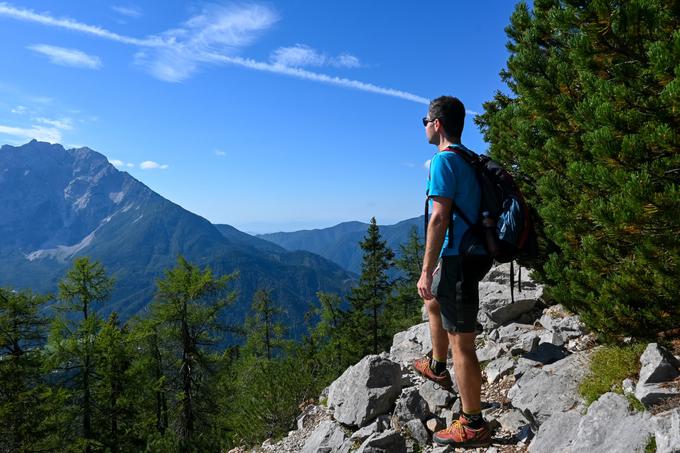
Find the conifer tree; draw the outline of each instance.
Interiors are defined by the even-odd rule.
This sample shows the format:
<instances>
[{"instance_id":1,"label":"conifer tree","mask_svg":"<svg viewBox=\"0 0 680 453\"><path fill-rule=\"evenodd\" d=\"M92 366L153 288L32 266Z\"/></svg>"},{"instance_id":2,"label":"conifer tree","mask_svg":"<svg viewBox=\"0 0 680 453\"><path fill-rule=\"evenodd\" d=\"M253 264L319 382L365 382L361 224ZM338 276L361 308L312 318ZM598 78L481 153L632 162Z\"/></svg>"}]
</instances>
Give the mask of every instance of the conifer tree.
<instances>
[{"instance_id":1,"label":"conifer tree","mask_svg":"<svg viewBox=\"0 0 680 453\"><path fill-rule=\"evenodd\" d=\"M680 59L680 12L676 1L642 0L635 2L535 0L531 9L525 2L518 5L507 28L509 59L501 76L512 93L497 93L477 120L490 146L490 154L516 172L530 203L536 207L542 220L540 229L554 249L545 249L545 265L540 269L548 283L547 295L578 312L591 327L604 334L648 336L680 324L680 279L680 243L677 239L680 228L680 88L677 63Z\"/></svg>"},{"instance_id":2,"label":"conifer tree","mask_svg":"<svg viewBox=\"0 0 680 453\"><path fill-rule=\"evenodd\" d=\"M49 360L50 366L61 372L73 394L71 409L80 421L80 434L75 443L88 452L101 445L97 438L93 423L95 404L93 390L99 375L97 371L98 345L96 340L103 323L101 319L93 309L93 305L107 300L113 287L113 279L108 277L101 263L96 261L92 262L86 256L75 259L72 267L60 283L58 297L62 302L63 316L57 316L53 322L49 340Z\"/></svg>"},{"instance_id":3,"label":"conifer tree","mask_svg":"<svg viewBox=\"0 0 680 453\"><path fill-rule=\"evenodd\" d=\"M361 356L370 353L377 354L382 347L386 346L386 326L381 324L383 312L391 286L387 273L392 265L394 253L381 238L379 229L374 216L370 222L366 235L360 245L363 251L362 270L358 286L352 289L349 299L352 307L352 327L355 343Z\"/></svg>"},{"instance_id":4,"label":"conifer tree","mask_svg":"<svg viewBox=\"0 0 680 453\"><path fill-rule=\"evenodd\" d=\"M44 441L48 434L46 425L48 408L45 396L46 388L41 375L41 348L45 338L47 322L39 313L40 306L49 300L49 296L36 295L28 291L17 292L6 288L0 288L0 421L0 451L29 451L42 448L55 448Z\"/></svg>"},{"instance_id":5,"label":"conifer tree","mask_svg":"<svg viewBox=\"0 0 680 453\"><path fill-rule=\"evenodd\" d=\"M180 451L198 451L215 447L216 439L210 434L217 417L215 388L216 382L215 375L220 366L220 355L215 348L226 326L220 321L224 311L235 299L235 293L226 290L227 285L235 275L215 276L209 268L201 269L179 256L176 268L166 271L165 278L159 280L156 298L151 307L151 320L158 329L159 339L164 356L163 361L166 368L164 372L168 386L177 394L176 411L171 418L178 439Z\"/></svg>"},{"instance_id":6,"label":"conifer tree","mask_svg":"<svg viewBox=\"0 0 680 453\"><path fill-rule=\"evenodd\" d=\"M424 253L424 246L415 226L410 231L407 243L400 244L400 256L395 261L396 267L400 270L402 275L395 282L395 291L388 301L388 316L393 334L407 328L421 320L422 301L417 291L417 283L420 277Z\"/></svg>"},{"instance_id":7,"label":"conifer tree","mask_svg":"<svg viewBox=\"0 0 680 453\"><path fill-rule=\"evenodd\" d=\"M243 349L245 354L251 354L257 357L270 360L275 356L280 355L285 346L285 336L287 330L279 318L284 313L282 308L272 299L270 290L259 289L254 293L250 314L245 320L246 343Z\"/></svg>"}]
</instances>

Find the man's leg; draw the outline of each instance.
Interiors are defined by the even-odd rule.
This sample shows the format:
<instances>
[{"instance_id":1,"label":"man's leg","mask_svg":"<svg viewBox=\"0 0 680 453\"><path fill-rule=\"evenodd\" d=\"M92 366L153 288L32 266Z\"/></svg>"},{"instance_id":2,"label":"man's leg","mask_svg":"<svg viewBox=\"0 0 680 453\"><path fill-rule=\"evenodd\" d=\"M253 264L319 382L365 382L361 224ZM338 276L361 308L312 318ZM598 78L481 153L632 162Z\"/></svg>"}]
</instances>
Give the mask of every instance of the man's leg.
<instances>
[{"instance_id":1,"label":"man's leg","mask_svg":"<svg viewBox=\"0 0 680 453\"><path fill-rule=\"evenodd\" d=\"M424 301L428 315L429 322L428 320L431 335L432 351L433 358L436 360L446 362L448 351L449 341L447 334L442 325L440 305L436 298L434 299L426 300Z\"/></svg>"},{"instance_id":2,"label":"man's leg","mask_svg":"<svg viewBox=\"0 0 680 453\"><path fill-rule=\"evenodd\" d=\"M476 333L459 333L449 332L448 335L452 350L455 376L458 385L462 406L463 412L467 414L478 414L481 410L481 369L477 357L475 347L475 341Z\"/></svg>"}]
</instances>

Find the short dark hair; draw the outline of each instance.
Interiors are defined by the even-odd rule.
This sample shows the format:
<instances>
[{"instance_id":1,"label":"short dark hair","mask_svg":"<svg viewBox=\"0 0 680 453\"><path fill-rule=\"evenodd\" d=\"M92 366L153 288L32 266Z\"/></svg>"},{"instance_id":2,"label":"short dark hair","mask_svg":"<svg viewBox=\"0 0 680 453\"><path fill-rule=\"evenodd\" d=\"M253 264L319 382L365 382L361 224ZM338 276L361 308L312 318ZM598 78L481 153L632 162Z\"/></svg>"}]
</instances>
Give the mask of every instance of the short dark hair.
<instances>
[{"instance_id":1,"label":"short dark hair","mask_svg":"<svg viewBox=\"0 0 680 453\"><path fill-rule=\"evenodd\" d=\"M465 108L463 104L458 98L450 96L441 96L431 101L429 107L429 118L432 119L438 118L442 124L444 130L449 137L460 137L463 131L465 115Z\"/></svg>"}]
</instances>

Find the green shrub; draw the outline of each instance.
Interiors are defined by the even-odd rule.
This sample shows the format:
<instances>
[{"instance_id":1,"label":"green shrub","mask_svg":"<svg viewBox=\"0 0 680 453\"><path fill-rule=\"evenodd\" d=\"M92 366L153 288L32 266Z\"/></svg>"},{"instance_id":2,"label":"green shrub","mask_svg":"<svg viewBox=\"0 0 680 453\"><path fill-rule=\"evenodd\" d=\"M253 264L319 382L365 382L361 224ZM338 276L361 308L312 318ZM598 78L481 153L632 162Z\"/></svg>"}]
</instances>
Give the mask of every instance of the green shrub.
<instances>
[{"instance_id":1,"label":"green shrub","mask_svg":"<svg viewBox=\"0 0 680 453\"><path fill-rule=\"evenodd\" d=\"M647 344L643 343L624 346L605 346L594 352L590 367L590 372L579 386L579 391L589 405L605 393L612 391L623 395L622 382L626 378L635 376L639 372L640 366L639 359ZM639 410L639 406L632 403L632 407Z\"/></svg>"}]
</instances>

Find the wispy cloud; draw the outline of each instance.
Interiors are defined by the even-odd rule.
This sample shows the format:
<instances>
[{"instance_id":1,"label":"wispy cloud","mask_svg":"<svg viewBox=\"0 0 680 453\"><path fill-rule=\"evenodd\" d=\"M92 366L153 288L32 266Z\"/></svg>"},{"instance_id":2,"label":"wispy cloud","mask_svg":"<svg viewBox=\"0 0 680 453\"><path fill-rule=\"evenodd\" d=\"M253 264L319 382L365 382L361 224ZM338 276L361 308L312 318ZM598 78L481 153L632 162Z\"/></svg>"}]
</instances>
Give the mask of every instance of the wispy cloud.
<instances>
[{"instance_id":1,"label":"wispy cloud","mask_svg":"<svg viewBox=\"0 0 680 453\"><path fill-rule=\"evenodd\" d=\"M140 169L146 170L153 169L160 169L164 170L170 167L166 164L160 164L156 162L152 161L144 161L139 165Z\"/></svg>"},{"instance_id":2,"label":"wispy cloud","mask_svg":"<svg viewBox=\"0 0 680 453\"><path fill-rule=\"evenodd\" d=\"M92 69L99 69L102 65L100 57L89 55L79 50L59 47L43 44L36 44L28 47L29 49L41 54L46 55L52 63L64 66Z\"/></svg>"},{"instance_id":3,"label":"wispy cloud","mask_svg":"<svg viewBox=\"0 0 680 453\"><path fill-rule=\"evenodd\" d=\"M39 117L33 120L39 123L46 124L60 130L72 130L73 128L72 120L69 118L55 119L51 119Z\"/></svg>"},{"instance_id":4,"label":"wispy cloud","mask_svg":"<svg viewBox=\"0 0 680 453\"><path fill-rule=\"evenodd\" d=\"M10 110L11 112L12 113L20 115L26 114L28 112L28 108L22 105L17 105L17 106L13 108Z\"/></svg>"},{"instance_id":5,"label":"wispy cloud","mask_svg":"<svg viewBox=\"0 0 680 453\"><path fill-rule=\"evenodd\" d=\"M226 156L226 152L218 149L219 150L215 150L215 155L222 157Z\"/></svg>"},{"instance_id":6,"label":"wispy cloud","mask_svg":"<svg viewBox=\"0 0 680 453\"><path fill-rule=\"evenodd\" d=\"M61 130L51 127L33 126L29 128L8 126L6 125L0 125L0 134L6 135L22 139L26 139L30 140L35 139L40 141L44 141L52 143L60 143L62 140Z\"/></svg>"},{"instance_id":7,"label":"wispy cloud","mask_svg":"<svg viewBox=\"0 0 680 453\"><path fill-rule=\"evenodd\" d=\"M177 28L142 39L123 35L101 28L66 18L56 18L46 13L37 13L31 10L15 7L3 1L0 5L0 15L22 20L71 30L110 40L143 48L135 57L136 63L143 66L155 77L170 82L179 82L191 76L203 64L226 64L348 88L404 99L428 105L429 100L414 94L365 82L310 71L300 68L258 61L233 55L244 47L254 41L258 35L278 21L278 14L268 6L252 4L245 6L209 6ZM346 68L359 63L356 57L347 55L338 57Z\"/></svg>"},{"instance_id":8,"label":"wispy cloud","mask_svg":"<svg viewBox=\"0 0 680 453\"><path fill-rule=\"evenodd\" d=\"M142 16L142 11L140 7L134 5L128 6L115 5L110 8L120 14L127 17L135 19Z\"/></svg>"},{"instance_id":9,"label":"wispy cloud","mask_svg":"<svg viewBox=\"0 0 680 453\"><path fill-rule=\"evenodd\" d=\"M123 161L115 159L112 159L108 161L113 165L117 167L124 167L125 163Z\"/></svg>"},{"instance_id":10,"label":"wispy cloud","mask_svg":"<svg viewBox=\"0 0 680 453\"><path fill-rule=\"evenodd\" d=\"M303 44L296 44L295 46L289 47L282 47L274 51L269 59L275 64L292 67L317 66L329 66L351 68L361 67L358 57L348 54L342 54L335 57L329 56Z\"/></svg>"}]
</instances>

